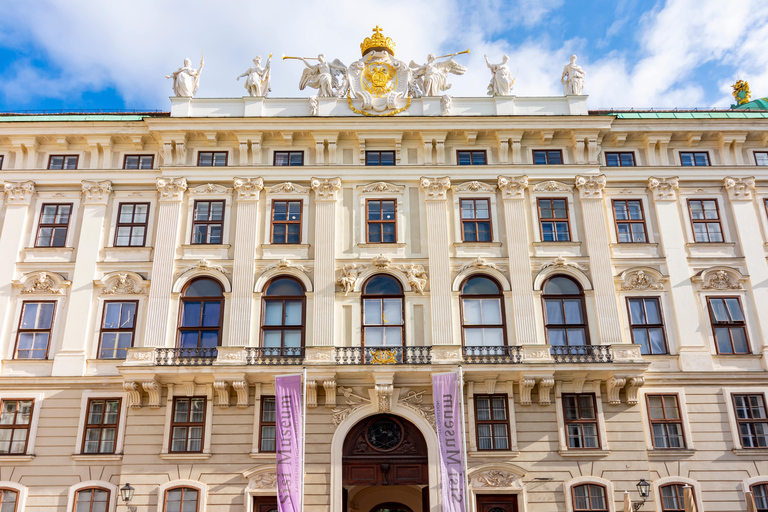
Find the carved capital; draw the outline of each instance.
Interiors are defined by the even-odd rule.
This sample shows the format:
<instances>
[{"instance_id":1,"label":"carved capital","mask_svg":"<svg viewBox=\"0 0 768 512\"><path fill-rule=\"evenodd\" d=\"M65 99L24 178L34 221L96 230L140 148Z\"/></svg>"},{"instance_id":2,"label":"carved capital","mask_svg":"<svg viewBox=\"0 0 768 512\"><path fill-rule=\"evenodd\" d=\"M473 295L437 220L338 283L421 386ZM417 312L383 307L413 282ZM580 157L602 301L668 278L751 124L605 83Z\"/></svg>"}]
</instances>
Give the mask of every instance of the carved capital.
<instances>
[{"instance_id":1,"label":"carved capital","mask_svg":"<svg viewBox=\"0 0 768 512\"><path fill-rule=\"evenodd\" d=\"M521 405L531 405L531 392L536 383L536 379L532 377L520 376L518 383L519 387L520 401Z\"/></svg>"},{"instance_id":2,"label":"carved capital","mask_svg":"<svg viewBox=\"0 0 768 512\"><path fill-rule=\"evenodd\" d=\"M148 406L151 408L159 408L160 404L160 396L161 390L160 385L156 380L151 380L142 382L142 387L148 395Z\"/></svg>"},{"instance_id":3,"label":"carved capital","mask_svg":"<svg viewBox=\"0 0 768 512\"><path fill-rule=\"evenodd\" d=\"M237 380L232 382L232 387L235 391L237 395L237 402L236 406L239 408L247 408L248 404L249 386L247 381L243 380Z\"/></svg>"},{"instance_id":4,"label":"carved capital","mask_svg":"<svg viewBox=\"0 0 768 512\"><path fill-rule=\"evenodd\" d=\"M606 179L605 175L593 176L584 176L578 175L575 180L575 185L579 191L581 199L601 199L603 196L603 191L606 185Z\"/></svg>"},{"instance_id":5,"label":"carved capital","mask_svg":"<svg viewBox=\"0 0 768 512\"><path fill-rule=\"evenodd\" d=\"M654 201L673 201L677 199L679 190L679 180L677 177L665 178L650 177L648 181L648 187L653 193L653 197Z\"/></svg>"},{"instance_id":6,"label":"carved capital","mask_svg":"<svg viewBox=\"0 0 768 512\"><path fill-rule=\"evenodd\" d=\"M451 186L450 177L434 178L421 177L420 186L424 192L426 200L446 200L447 198L446 192Z\"/></svg>"},{"instance_id":7,"label":"carved capital","mask_svg":"<svg viewBox=\"0 0 768 512\"><path fill-rule=\"evenodd\" d=\"M123 384L123 388L128 394L128 402L127 404L129 408L141 408L141 392L139 388L139 383L132 381L124 381Z\"/></svg>"},{"instance_id":8,"label":"carved capital","mask_svg":"<svg viewBox=\"0 0 768 512\"><path fill-rule=\"evenodd\" d=\"M112 185L111 181L89 181L85 180L81 182L82 184L82 191L84 195L84 204L99 204L103 205L107 204L110 195L112 191Z\"/></svg>"},{"instance_id":9,"label":"carved capital","mask_svg":"<svg viewBox=\"0 0 768 512\"><path fill-rule=\"evenodd\" d=\"M306 385L306 404L307 408L317 408L317 382L314 380L307 380Z\"/></svg>"},{"instance_id":10,"label":"carved capital","mask_svg":"<svg viewBox=\"0 0 768 512\"><path fill-rule=\"evenodd\" d=\"M539 405L545 406L551 404L550 393L553 387L554 387L555 381L553 377L544 377L539 380L538 387L539 401Z\"/></svg>"},{"instance_id":11,"label":"carved capital","mask_svg":"<svg viewBox=\"0 0 768 512\"><path fill-rule=\"evenodd\" d=\"M234 183L234 187L237 193L236 198L239 201L258 201L260 192L264 188L263 179L259 177L260 178L235 178Z\"/></svg>"},{"instance_id":12,"label":"carved capital","mask_svg":"<svg viewBox=\"0 0 768 512\"><path fill-rule=\"evenodd\" d=\"M498 176L498 186L502 193L503 199L525 199L525 191L528 187L528 177L526 176L507 177L503 176Z\"/></svg>"},{"instance_id":13,"label":"carved capital","mask_svg":"<svg viewBox=\"0 0 768 512\"><path fill-rule=\"evenodd\" d=\"M218 402L218 406L222 408L228 408L230 405L230 394L229 385L226 381L222 380L218 380L213 382L213 387L217 394Z\"/></svg>"},{"instance_id":14,"label":"carved capital","mask_svg":"<svg viewBox=\"0 0 768 512\"><path fill-rule=\"evenodd\" d=\"M6 200L8 204L12 204L29 205L32 197L35 193L35 183L32 181L26 181L22 182L4 182L4 192L6 196Z\"/></svg>"},{"instance_id":15,"label":"carved capital","mask_svg":"<svg viewBox=\"0 0 768 512\"><path fill-rule=\"evenodd\" d=\"M391 405L393 390L393 384L385 383L377 383L375 386L375 392L377 400L376 403L377 411L381 413L391 412Z\"/></svg>"},{"instance_id":16,"label":"carved capital","mask_svg":"<svg viewBox=\"0 0 768 512\"><path fill-rule=\"evenodd\" d=\"M753 177L738 178L730 177L726 177L724 180L724 188L728 191L729 197L732 201L750 201L754 199L755 185L755 178Z\"/></svg>"},{"instance_id":17,"label":"carved capital","mask_svg":"<svg viewBox=\"0 0 768 512\"><path fill-rule=\"evenodd\" d=\"M640 376L636 377L629 378L625 390L627 399L627 403L631 405L635 405L639 403L638 394L639 389L644 385L644 377Z\"/></svg>"},{"instance_id":18,"label":"carved capital","mask_svg":"<svg viewBox=\"0 0 768 512\"><path fill-rule=\"evenodd\" d=\"M338 193L341 188L341 179L337 177L338 178L312 178L311 182L311 186L315 193L315 201L336 201L338 197Z\"/></svg>"},{"instance_id":19,"label":"carved capital","mask_svg":"<svg viewBox=\"0 0 768 512\"><path fill-rule=\"evenodd\" d=\"M626 378L622 377L612 377L606 381L606 386L608 394L608 400L609 404L614 405L620 404L620 391L624 386L626 382Z\"/></svg>"},{"instance_id":20,"label":"carved capital","mask_svg":"<svg viewBox=\"0 0 768 512\"><path fill-rule=\"evenodd\" d=\"M159 201L182 201L184 192L187 190L187 182L185 178L159 178L156 183L159 194Z\"/></svg>"}]
</instances>

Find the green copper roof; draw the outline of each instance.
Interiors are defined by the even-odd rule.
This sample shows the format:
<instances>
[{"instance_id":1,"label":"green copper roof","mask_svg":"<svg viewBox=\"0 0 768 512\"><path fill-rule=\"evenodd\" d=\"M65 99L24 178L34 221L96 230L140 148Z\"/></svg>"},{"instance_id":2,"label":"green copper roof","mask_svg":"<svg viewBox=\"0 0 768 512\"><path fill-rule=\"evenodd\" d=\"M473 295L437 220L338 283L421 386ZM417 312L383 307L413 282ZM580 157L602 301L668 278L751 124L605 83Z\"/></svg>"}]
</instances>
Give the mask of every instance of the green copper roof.
<instances>
[{"instance_id":1,"label":"green copper roof","mask_svg":"<svg viewBox=\"0 0 768 512\"><path fill-rule=\"evenodd\" d=\"M736 110L768 110L768 98L760 98L755 100L754 100L742 105L735 107Z\"/></svg>"},{"instance_id":2,"label":"green copper roof","mask_svg":"<svg viewBox=\"0 0 768 512\"><path fill-rule=\"evenodd\" d=\"M615 115L617 119L733 119L756 118L768 118L768 110L766 111L712 111L708 112L704 111L655 112L651 111L645 112L613 112L607 111L604 115Z\"/></svg>"},{"instance_id":3,"label":"green copper roof","mask_svg":"<svg viewBox=\"0 0 768 512\"><path fill-rule=\"evenodd\" d=\"M158 114L32 114L30 115L0 115L0 122L68 122L77 121L82 122L115 121L119 122L128 121L140 121L147 117L158 117ZM168 114L160 114L161 117Z\"/></svg>"}]
</instances>

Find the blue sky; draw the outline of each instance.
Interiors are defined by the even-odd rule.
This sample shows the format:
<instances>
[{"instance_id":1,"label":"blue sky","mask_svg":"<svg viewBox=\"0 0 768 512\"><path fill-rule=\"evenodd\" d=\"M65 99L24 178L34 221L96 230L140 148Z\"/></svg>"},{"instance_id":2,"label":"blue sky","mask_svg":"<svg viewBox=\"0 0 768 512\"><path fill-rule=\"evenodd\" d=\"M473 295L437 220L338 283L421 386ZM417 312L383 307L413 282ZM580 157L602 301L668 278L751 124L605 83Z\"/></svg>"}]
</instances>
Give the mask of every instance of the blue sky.
<instances>
[{"instance_id":1,"label":"blue sky","mask_svg":"<svg viewBox=\"0 0 768 512\"><path fill-rule=\"evenodd\" d=\"M99 0L3 0L3 15L0 19L0 111L59 109L169 109L170 81L163 78L190 57L197 66L202 51L206 60L198 97L238 97L244 95L243 82L234 81L256 55L274 53L272 97L308 96L308 91L298 91L302 63L279 60L281 54L311 56L321 52L348 63L359 58L359 44L377 23L397 44L397 58L424 62L427 53L447 53L470 48L472 54L458 57L469 69L465 75L451 79L455 96L484 96L489 76L482 54L497 62L506 53L517 76L514 92L522 96L562 95L559 76L572 52L587 73L586 86L590 108L617 107L726 107L731 104L730 86L738 77L749 81L755 98L768 95L768 1L746 0L736 3L719 0L600 1L528 0L443 0L335 1L286 0L282 2L221 0L103 2Z\"/></svg>"}]
</instances>

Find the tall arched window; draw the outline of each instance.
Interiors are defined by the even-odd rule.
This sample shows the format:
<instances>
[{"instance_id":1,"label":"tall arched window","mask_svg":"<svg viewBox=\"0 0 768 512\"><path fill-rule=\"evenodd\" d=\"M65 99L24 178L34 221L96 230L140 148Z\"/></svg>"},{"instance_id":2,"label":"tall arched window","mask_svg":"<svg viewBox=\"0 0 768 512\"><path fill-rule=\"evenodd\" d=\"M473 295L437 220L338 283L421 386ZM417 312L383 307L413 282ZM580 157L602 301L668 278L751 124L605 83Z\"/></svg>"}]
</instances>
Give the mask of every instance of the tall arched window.
<instances>
[{"instance_id":1,"label":"tall arched window","mask_svg":"<svg viewBox=\"0 0 768 512\"><path fill-rule=\"evenodd\" d=\"M584 511L595 512L608 512L606 494L606 488L598 484L583 484L572 487L573 501L573 506L574 512L580 512Z\"/></svg>"},{"instance_id":2,"label":"tall arched window","mask_svg":"<svg viewBox=\"0 0 768 512\"><path fill-rule=\"evenodd\" d=\"M274 348L274 354L294 355L304 344L304 325L305 291L302 285L295 279L288 277L279 277L274 279L269 283L263 296L262 323L262 346L266 348Z\"/></svg>"},{"instance_id":3,"label":"tall arched window","mask_svg":"<svg viewBox=\"0 0 768 512\"><path fill-rule=\"evenodd\" d=\"M548 343L553 346L580 346L587 345L589 341L584 303L584 294L578 283L568 277L560 276L551 277L543 286L543 297L545 321Z\"/></svg>"},{"instance_id":4,"label":"tall arched window","mask_svg":"<svg viewBox=\"0 0 768 512\"><path fill-rule=\"evenodd\" d=\"M768 512L768 483L762 483L760 484L752 485L751 488L757 509L758 512Z\"/></svg>"},{"instance_id":5,"label":"tall arched window","mask_svg":"<svg viewBox=\"0 0 768 512\"><path fill-rule=\"evenodd\" d=\"M16 490L5 488L0 488L0 512L15 512L17 508L18 498L18 493Z\"/></svg>"},{"instance_id":6,"label":"tall arched window","mask_svg":"<svg viewBox=\"0 0 768 512\"><path fill-rule=\"evenodd\" d=\"M662 512L685 512L684 488L685 484L679 483L675 483L662 486L660 487L661 497Z\"/></svg>"},{"instance_id":7,"label":"tall arched window","mask_svg":"<svg viewBox=\"0 0 768 512\"><path fill-rule=\"evenodd\" d=\"M221 335L224 299L222 287L218 281L208 278L198 278L188 283L182 292L180 321L179 322L179 347L184 349L205 348L215 348L221 344Z\"/></svg>"},{"instance_id":8,"label":"tall arched window","mask_svg":"<svg viewBox=\"0 0 768 512\"><path fill-rule=\"evenodd\" d=\"M472 276L463 283L461 291L461 301L463 340L465 346L502 346L506 344L503 299L500 288L494 280L483 276Z\"/></svg>"},{"instance_id":9,"label":"tall arched window","mask_svg":"<svg viewBox=\"0 0 768 512\"><path fill-rule=\"evenodd\" d=\"M363 318L363 345L368 347L391 346L402 346L404 335L404 293L398 280L388 275L380 274L372 277L364 284L362 294Z\"/></svg>"},{"instance_id":10,"label":"tall arched window","mask_svg":"<svg viewBox=\"0 0 768 512\"><path fill-rule=\"evenodd\" d=\"M199 500L199 490L191 487L175 487L177 488L168 489L165 494L165 501L164 512L197 512Z\"/></svg>"},{"instance_id":11,"label":"tall arched window","mask_svg":"<svg viewBox=\"0 0 768 512\"><path fill-rule=\"evenodd\" d=\"M76 494L74 510L73 512L107 512L110 494L109 490L101 487L93 487L78 490ZM3 508L1 512L6 512Z\"/></svg>"}]
</instances>

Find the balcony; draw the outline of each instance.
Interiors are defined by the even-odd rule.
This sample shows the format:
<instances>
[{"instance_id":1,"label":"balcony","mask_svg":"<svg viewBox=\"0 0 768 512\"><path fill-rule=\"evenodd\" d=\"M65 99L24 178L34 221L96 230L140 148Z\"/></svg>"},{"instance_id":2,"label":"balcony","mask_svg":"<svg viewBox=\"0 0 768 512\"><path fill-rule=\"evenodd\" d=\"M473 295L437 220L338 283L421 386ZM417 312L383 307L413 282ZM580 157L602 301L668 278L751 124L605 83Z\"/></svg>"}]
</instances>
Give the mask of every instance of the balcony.
<instances>
[{"instance_id":1,"label":"balcony","mask_svg":"<svg viewBox=\"0 0 768 512\"><path fill-rule=\"evenodd\" d=\"M304 347L287 347L279 348L257 347L245 347L246 355L246 365L301 365L304 361Z\"/></svg>"},{"instance_id":2,"label":"balcony","mask_svg":"<svg viewBox=\"0 0 768 512\"><path fill-rule=\"evenodd\" d=\"M413 364L429 364L432 362L431 353L431 347L422 347L407 346L403 347L335 347L335 363L341 365L359 365L363 364L370 365Z\"/></svg>"},{"instance_id":3,"label":"balcony","mask_svg":"<svg viewBox=\"0 0 768 512\"><path fill-rule=\"evenodd\" d=\"M155 364L159 366L211 366L217 357L217 348L156 348Z\"/></svg>"},{"instance_id":4,"label":"balcony","mask_svg":"<svg viewBox=\"0 0 768 512\"><path fill-rule=\"evenodd\" d=\"M611 345L581 345L577 346L551 346L551 353L555 363L609 363L613 362L613 351Z\"/></svg>"},{"instance_id":5,"label":"balcony","mask_svg":"<svg viewBox=\"0 0 768 512\"><path fill-rule=\"evenodd\" d=\"M523 351L521 346L465 346L463 349L463 362L467 364L502 364L523 363Z\"/></svg>"}]
</instances>

